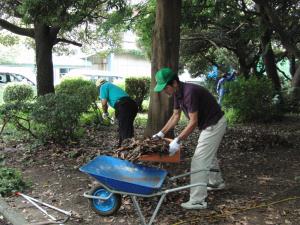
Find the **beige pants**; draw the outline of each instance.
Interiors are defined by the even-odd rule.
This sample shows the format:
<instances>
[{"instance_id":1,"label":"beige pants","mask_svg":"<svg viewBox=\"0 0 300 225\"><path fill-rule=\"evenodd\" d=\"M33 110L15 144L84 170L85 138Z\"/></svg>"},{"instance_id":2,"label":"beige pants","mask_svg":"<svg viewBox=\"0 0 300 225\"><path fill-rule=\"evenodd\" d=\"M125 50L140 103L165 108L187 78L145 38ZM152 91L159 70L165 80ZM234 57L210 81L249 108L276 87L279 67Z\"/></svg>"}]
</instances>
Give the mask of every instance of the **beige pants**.
<instances>
[{"instance_id":1,"label":"beige pants","mask_svg":"<svg viewBox=\"0 0 300 225\"><path fill-rule=\"evenodd\" d=\"M208 127L200 133L197 146L191 163L191 171L199 170L201 169L205 170L214 169L219 169L217 158L217 151L221 141L226 129L226 120L224 115L215 125ZM224 182L222 177L221 172L210 172L202 172L191 174L191 184L198 183L198 182L209 183L213 185L217 185ZM199 202L205 201L205 199L207 196L207 186L199 186L191 188L190 195L190 201Z\"/></svg>"}]
</instances>

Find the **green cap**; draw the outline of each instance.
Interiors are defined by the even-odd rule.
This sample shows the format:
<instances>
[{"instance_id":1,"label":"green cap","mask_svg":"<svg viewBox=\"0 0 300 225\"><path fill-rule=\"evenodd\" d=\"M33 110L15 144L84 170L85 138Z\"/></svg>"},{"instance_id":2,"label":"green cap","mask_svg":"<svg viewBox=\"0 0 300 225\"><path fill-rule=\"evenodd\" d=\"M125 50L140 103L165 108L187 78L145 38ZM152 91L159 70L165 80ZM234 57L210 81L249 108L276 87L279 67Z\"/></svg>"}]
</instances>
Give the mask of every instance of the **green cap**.
<instances>
[{"instance_id":1,"label":"green cap","mask_svg":"<svg viewBox=\"0 0 300 225\"><path fill-rule=\"evenodd\" d=\"M154 89L155 92L161 92L165 87L169 81L173 79L176 75L170 68L166 67L161 69L156 73L155 77L156 79L156 85Z\"/></svg>"}]
</instances>

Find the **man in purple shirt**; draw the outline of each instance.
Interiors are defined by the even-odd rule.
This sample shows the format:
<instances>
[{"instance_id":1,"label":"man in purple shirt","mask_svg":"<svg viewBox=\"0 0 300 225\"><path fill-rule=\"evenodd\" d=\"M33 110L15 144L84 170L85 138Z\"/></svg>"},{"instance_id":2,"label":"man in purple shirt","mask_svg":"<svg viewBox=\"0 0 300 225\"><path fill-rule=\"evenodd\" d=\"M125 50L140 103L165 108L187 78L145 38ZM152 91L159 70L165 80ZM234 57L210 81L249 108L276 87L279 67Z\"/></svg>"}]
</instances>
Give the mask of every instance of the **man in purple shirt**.
<instances>
[{"instance_id":1,"label":"man in purple shirt","mask_svg":"<svg viewBox=\"0 0 300 225\"><path fill-rule=\"evenodd\" d=\"M163 68L156 73L156 85L154 89L155 92L160 92L162 91L168 95L173 96L174 100L174 110L172 115L161 131L152 136L162 138L165 134L177 124L180 119L182 110L189 120L188 124L183 130L169 145L169 151L170 155L174 154L180 149L181 141L185 140L194 130L197 126L200 131L198 142L191 164L191 172L196 172L191 174L191 184L202 183L202 185L196 186L191 188L189 201L181 204L184 209L203 209L207 208L207 204L206 200L207 194L207 190L219 190L224 188L225 184L220 171L217 159L217 152L218 148L226 129L226 120L222 111L215 98L204 88L195 84L180 82L178 76L169 68ZM208 172L212 169L219 172Z\"/></svg>"}]
</instances>

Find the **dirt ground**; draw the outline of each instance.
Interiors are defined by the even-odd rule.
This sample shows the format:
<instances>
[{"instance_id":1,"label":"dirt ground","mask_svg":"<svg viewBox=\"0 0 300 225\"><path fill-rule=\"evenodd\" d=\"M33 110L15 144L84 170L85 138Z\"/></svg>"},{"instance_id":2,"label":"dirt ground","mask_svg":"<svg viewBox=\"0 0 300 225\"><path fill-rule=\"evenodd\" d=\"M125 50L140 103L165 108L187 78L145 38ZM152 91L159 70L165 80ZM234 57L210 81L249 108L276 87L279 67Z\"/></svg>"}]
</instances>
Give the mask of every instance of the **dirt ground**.
<instances>
[{"instance_id":1,"label":"dirt ground","mask_svg":"<svg viewBox=\"0 0 300 225\"><path fill-rule=\"evenodd\" d=\"M300 225L300 116L289 116L281 122L265 125L257 124L229 127L220 147L218 155L224 178L226 182L226 190L210 192L207 200L210 208L203 210L185 210L180 207L180 203L188 199L188 190L169 194L163 203L154 224L166 225L171 224L203 224L250 225L271 224L278 225L285 224ZM82 196L83 192L90 189L93 179L79 171L79 167L83 165L97 155L102 154L113 155L116 142L116 128L103 127L100 132L91 131L87 137L71 146L63 146L51 145L29 149L28 144L16 143L0 143L0 152L4 152L7 166L19 168L22 172L26 181L31 183L31 187L24 193L65 210L74 210L81 218L73 218L65 224L71 225L84 224L88 225L111 224L141 224L129 197L124 196L121 208L115 216L103 217L97 215L90 209L88 200ZM164 164L152 163L153 166L167 169L171 175L181 174L189 170L190 160L198 139L198 131L195 131L184 144L182 162L178 164ZM29 222L45 221L45 217L38 211L20 197L14 197L5 198L10 205L25 216ZM147 219L151 216L158 199L154 198L138 198ZM189 182L188 177L175 185L180 186ZM136 129L137 136L141 136L143 128Z\"/></svg>"}]
</instances>

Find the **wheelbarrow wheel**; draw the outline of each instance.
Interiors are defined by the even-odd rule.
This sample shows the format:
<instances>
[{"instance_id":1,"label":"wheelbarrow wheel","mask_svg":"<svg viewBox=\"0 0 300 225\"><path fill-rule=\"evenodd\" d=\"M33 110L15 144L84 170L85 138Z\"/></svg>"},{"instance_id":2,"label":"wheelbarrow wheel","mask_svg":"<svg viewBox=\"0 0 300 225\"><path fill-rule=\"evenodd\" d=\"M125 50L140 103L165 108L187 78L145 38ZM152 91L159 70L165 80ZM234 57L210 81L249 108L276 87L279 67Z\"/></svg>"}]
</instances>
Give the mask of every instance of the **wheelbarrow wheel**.
<instances>
[{"instance_id":1,"label":"wheelbarrow wheel","mask_svg":"<svg viewBox=\"0 0 300 225\"><path fill-rule=\"evenodd\" d=\"M89 199L90 203L90 205L93 211L102 216L107 216L112 215L118 211L121 205L122 200L122 196L119 194L112 194L111 197L106 200L97 199L91 198ZM90 195L95 196L104 197L104 198L109 196L112 193L104 188L105 187L99 186L95 186L97 187L92 188L90 192Z\"/></svg>"}]
</instances>

